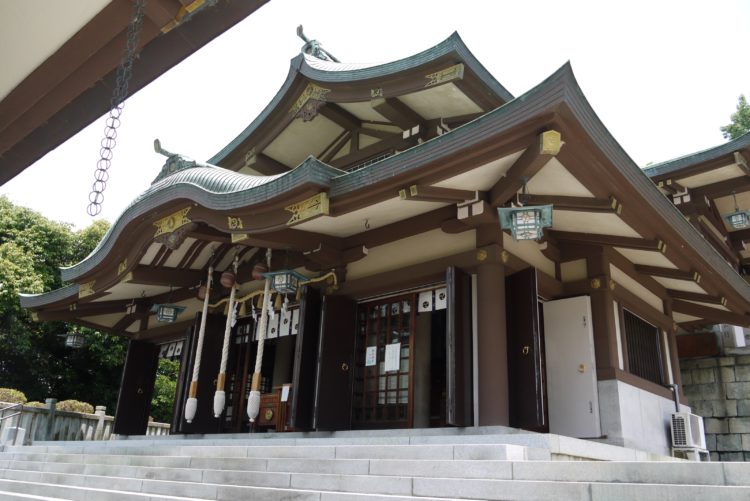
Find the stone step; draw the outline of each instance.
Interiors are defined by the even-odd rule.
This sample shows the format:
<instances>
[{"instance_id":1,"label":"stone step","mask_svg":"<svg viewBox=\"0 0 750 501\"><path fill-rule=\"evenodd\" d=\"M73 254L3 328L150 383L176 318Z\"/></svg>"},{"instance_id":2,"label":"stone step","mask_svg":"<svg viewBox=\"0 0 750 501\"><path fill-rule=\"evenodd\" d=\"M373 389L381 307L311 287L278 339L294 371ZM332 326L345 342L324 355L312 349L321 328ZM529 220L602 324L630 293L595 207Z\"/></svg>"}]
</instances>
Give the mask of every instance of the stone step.
<instances>
[{"instance_id":1,"label":"stone step","mask_svg":"<svg viewBox=\"0 0 750 501\"><path fill-rule=\"evenodd\" d=\"M182 497L135 492L126 492L109 489L104 489L52 484L46 483L0 479L0 499L20 500L89 501L196 501L201 499L196 497Z\"/></svg>"},{"instance_id":2,"label":"stone step","mask_svg":"<svg viewBox=\"0 0 750 501\"><path fill-rule=\"evenodd\" d=\"M190 501L209 500L232 501L375 501L446 501L446 497L415 497L410 495L396 496L362 493L348 493L293 489L278 489L258 487L213 485L211 490L190 493L190 496L174 496L143 491L137 492L77 485L60 485L53 483L0 479L0 493L7 492L22 499L68 500L83 501ZM173 482L163 482L162 489L176 488L181 491L189 490L190 485ZM465 497L455 499L475 501ZM152 485L145 485L146 489L155 487ZM200 497L205 494L210 494L210 497ZM185 488L179 488L182 484Z\"/></svg>"},{"instance_id":3,"label":"stone step","mask_svg":"<svg viewBox=\"0 0 750 501\"><path fill-rule=\"evenodd\" d=\"M145 480L53 474L47 475L41 472L21 472L26 474L13 479L0 479L0 490L60 499L91 500L177 500L188 499L237 500L292 500L339 501L347 499L395 501L400 500L476 499L495 500L565 500L588 501L635 499L642 501L658 501L679 499L737 501L750 499L750 487L658 484L573 482L428 478L369 477L369 482L358 476L300 474L292 477L290 488L277 488L150 480Z\"/></svg>"},{"instance_id":4,"label":"stone step","mask_svg":"<svg viewBox=\"0 0 750 501\"><path fill-rule=\"evenodd\" d=\"M337 459L277 458L242 458L130 456L63 455L32 453L28 454L16 453L13 460L0 460L0 468L21 470L144 478L156 478L199 482L221 477L224 470L266 473L269 479L280 473L308 473L426 477L508 479L522 480L596 482L622 482L666 484L732 485L739 486L750 485L750 463L635 462L543 461L463 460Z\"/></svg>"},{"instance_id":5,"label":"stone step","mask_svg":"<svg viewBox=\"0 0 750 501\"><path fill-rule=\"evenodd\" d=\"M13 459L18 454L55 454L84 456L93 454L120 455L175 456L237 458L268 458L353 459L443 459L526 460L528 450L523 446L508 444L444 444L439 445L340 445L292 446L288 445L274 446L191 446L175 447L167 446L137 447L125 447L83 448L48 447L44 449L28 446L24 448L16 448L0 453L0 460Z\"/></svg>"}]
</instances>

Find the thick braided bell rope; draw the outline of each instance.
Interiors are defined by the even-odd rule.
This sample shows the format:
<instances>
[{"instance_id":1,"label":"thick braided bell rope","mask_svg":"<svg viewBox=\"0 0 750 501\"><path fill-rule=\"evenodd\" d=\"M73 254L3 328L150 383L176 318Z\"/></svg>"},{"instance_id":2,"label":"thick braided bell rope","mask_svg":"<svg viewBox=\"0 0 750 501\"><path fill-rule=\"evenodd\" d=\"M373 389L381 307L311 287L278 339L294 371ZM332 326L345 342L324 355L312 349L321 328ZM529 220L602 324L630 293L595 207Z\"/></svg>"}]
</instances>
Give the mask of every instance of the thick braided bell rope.
<instances>
[{"instance_id":1,"label":"thick braided bell rope","mask_svg":"<svg viewBox=\"0 0 750 501\"><path fill-rule=\"evenodd\" d=\"M270 278L266 278L264 288L263 301L261 319L258 329L258 348L254 373L261 373L262 360L264 349L264 343L266 335L268 319L268 312L270 288ZM266 257L268 269L270 270L271 260L271 249L268 248Z\"/></svg>"},{"instance_id":2,"label":"thick braided bell rope","mask_svg":"<svg viewBox=\"0 0 750 501\"><path fill-rule=\"evenodd\" d=\"M204 338L209 304L213 272L213 266L209 266L206 285L206 290L202 312L197 345L192 377L189 392L189 397L186 402L184 414L186 422L191 423L197 412L197 389L202 352Z\"/></svg>"},{"instance_id":3,"label":"thick braided bell rope","mask_svg":"<svg viewBox=\"0 0 750 501\"><path fill-rule=\"evenodd\" d=\"M221 360L220 369L219 373L225 373L227 364L230 342L231 332L233 321L236 318L235 313L235 298L237 287L235 283L231 289L228 307L228 312L225 327ZM238 263L237 258L235 258L233 265L234 274L237 275Z\"/></svg>"}]
</instances>

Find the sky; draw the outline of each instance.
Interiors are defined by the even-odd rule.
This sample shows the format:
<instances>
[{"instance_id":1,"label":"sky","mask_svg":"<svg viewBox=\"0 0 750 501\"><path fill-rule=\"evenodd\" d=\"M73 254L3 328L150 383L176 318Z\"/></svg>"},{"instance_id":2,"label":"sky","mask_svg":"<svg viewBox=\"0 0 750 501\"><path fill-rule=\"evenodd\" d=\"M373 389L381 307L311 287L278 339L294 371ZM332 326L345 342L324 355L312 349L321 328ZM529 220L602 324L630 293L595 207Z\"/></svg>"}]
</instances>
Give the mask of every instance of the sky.
<instances>
[{"instance_id":1,"label":"sky","mask_svg":"<svg viewBox=\"0 0 750 501\"><path fill-rule=\"evenodd\" d=\"M153 151L153 140L159 137L163 148L205 162L239 134L267 105L285 81L291 59L298 54L303 43L296 35L296 27L303 23L306 34L343 62L386 62L406 57L435 45L457 30L474 55L504 87L517 97L532 88L569 60L582 90L609 131L638 165L660 162L724 143L719 127L728 123L740 94L750 95L747 31L750 20L750 3L746 0L679 1L661 0L619 2L601 1L411 0L368 2L345 0L273 0L126 101L100 217L113 222L132 200L150 185L166 159ZM0 188L0 193L53 219L83 228L93 221L86 211L104 126L104 116Z\"/></svg>"}]
</instances>

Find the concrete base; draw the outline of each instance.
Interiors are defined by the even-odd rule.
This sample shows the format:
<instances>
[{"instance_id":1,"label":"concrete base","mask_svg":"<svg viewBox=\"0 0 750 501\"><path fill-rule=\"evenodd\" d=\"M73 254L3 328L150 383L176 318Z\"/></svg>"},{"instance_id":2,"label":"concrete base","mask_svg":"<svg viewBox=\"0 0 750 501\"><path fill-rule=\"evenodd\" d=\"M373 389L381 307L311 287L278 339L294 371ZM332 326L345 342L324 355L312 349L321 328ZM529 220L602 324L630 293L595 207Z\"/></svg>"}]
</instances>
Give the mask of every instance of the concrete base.
<instances>
[{"instance_id":1,"label":"concrete base","mask_svg":"<svg viewBox=\"0 0 750 501\"><path fill-rule=\"evenodd\" d=\"M598 381L599 402L603 439L598 441L606 443L666 456L671 455L670 418L675 409L673 401L635 387L618 380ZM681 412L691 412L689 407L681 405Z\"/></svg>"}]
</instances>

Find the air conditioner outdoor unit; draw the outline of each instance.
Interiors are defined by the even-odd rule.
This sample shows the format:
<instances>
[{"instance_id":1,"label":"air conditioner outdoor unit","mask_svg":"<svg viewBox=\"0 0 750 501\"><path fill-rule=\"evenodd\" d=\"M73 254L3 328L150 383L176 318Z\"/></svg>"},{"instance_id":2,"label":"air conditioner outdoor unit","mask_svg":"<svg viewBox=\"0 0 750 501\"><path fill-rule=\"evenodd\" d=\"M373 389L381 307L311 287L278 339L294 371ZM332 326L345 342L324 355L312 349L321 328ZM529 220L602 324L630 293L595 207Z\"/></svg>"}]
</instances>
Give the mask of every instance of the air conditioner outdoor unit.
<instances>
[{"instance_id":1,"label":"air conditioner outdoor unit","mask_svg":"<svg viewBox=\"0 0 750 501\"><path fill-rule=\"evenodd\" d=\"M694 414L683 412L674 412L671 417L671 428L672 444L673 448L678 449L683 448L698 449L705 450L706 446L703 421L702 417Z\"/></svg>"}]
</instances>

